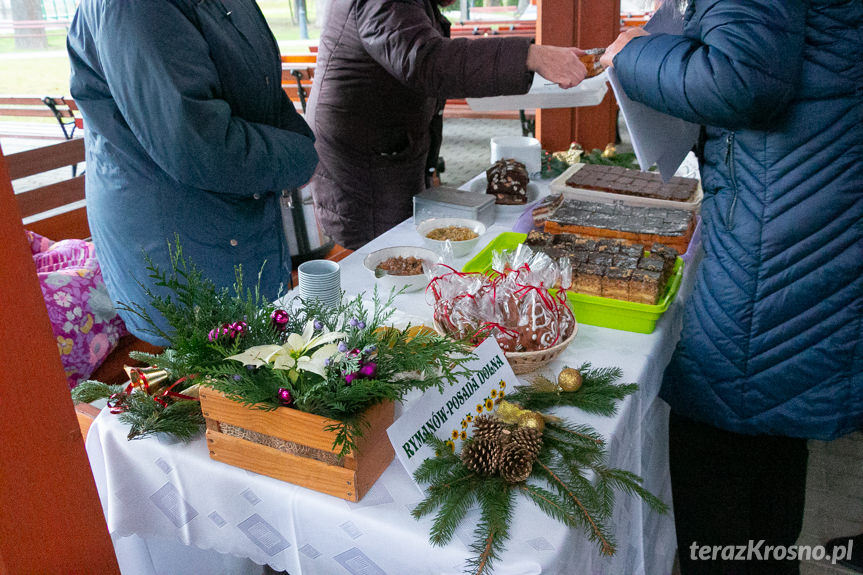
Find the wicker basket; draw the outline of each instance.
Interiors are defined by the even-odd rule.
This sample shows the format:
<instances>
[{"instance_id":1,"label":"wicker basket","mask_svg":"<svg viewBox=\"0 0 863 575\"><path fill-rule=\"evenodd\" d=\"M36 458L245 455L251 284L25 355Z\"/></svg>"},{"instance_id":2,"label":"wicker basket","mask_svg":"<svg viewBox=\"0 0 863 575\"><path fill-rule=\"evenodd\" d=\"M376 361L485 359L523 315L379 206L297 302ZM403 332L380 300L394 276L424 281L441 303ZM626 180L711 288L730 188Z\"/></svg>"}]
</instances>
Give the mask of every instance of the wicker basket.
<instances>
[{"instance_id":1,"label":"wicker basket","mask_svg":"<svg viewBox=\"0 0 863 575\"><path fill-rule=\"evenodd\" d=\"M515 374L520 375L532 372L545 367L554 360L566 349L576 336L578 329L578 324L574 323L573 330L569 337L552 347L543 350L522 352L504 352Z\"/></svg>"},{"instance_id":2,"label":"wicker basket","mask_svg":"<svg viewBox=\"0 0 863 575\"><path fill-rule=\"evenodd\" d=\"M511 366L515 374L520 375L532 372L542 368L546 366L554 360L566 349L576 336L578 331L578 324L573 315L573 329L571 334L564 340L554 346L543 350L520 352L505 352L505 355ZM434 326L437 332L443 335L447 335L440 324L435 319Z\"/></svg>"}]
</instances>

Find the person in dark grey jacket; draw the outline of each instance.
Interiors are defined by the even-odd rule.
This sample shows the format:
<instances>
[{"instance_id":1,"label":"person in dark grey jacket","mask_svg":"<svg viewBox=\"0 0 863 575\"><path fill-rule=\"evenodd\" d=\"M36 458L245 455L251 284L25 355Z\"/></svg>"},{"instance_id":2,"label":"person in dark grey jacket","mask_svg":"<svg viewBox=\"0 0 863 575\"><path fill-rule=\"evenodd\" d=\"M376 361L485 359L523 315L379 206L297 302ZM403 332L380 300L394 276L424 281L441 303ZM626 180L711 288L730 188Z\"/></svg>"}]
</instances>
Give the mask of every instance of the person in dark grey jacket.
<instances>
[{"instance_id":1,"label":"person in dark grey jacket","mask_svg":"<svg viewBox=\"0 0 863 575\"><path fill-rule=\"evenodd\" d=\"M171 269L166 245L178 234L184 254L219 286L231 286L235 280L234 266L242 264L248 280L254 280L262 267L261 286L264 297L275 298L281 285L289 286L290 258L281 223L279 196L281 190L298 187L309 181L317 161L313 134L281 88L281 67L278 46L254 0L81 0L67 40L72 71L71 92L84 117L87 155L86 196L89 222L107 288L113 299L128 304L147 305L141 284L154 289L141 253L146 251L163 271ZM120 312L130 331L141 339L163 346L167 341L144 331L148 326L134 314ZM162 317L154 315L161 329L167 329Z\"/></svg>"},{"instance_id":2,"label":"person in dark grey jacket","mask_svg":"<svg viewBox=\"0 0 863 575\"><path fill-rule=\"evenodd\" d=\"M524 93L529 89L534 71L565 88L578 84L587 74L576 49L533 45L528 38L447 39L448 24L434 0L333 0L319 45L315 83L309 103L308 120L316 135L320 163L311 184L317 217L327 233L345 247L356 249L412 215L412 196L424 190L430 138L430 124L440 101L449 98L476 97Z\"/></svg>"},{"instance_id":3,"label":"person in dark grey jacket","mask_svg":"<svg viewBox=\"0 0 863 575\"><path fill-rule=\"evenodd\" d=\"M681 339L665 375L661 395L671 406L669 459L682 573L798 573L798 562L790 550L801 530L807 462L806 438L829 440L863 427L863 60L863 2L846 0L692 0L685 7L683 35L624 33L604 54L602 63L613 66L627 95L658 110L703 125L699 150L704 197L702 207L703 261L697 271L694 293L687 302ZM706 554L703 549L732 546L744 547L745 553ZM767 545L784 551L763 556Z\"/></svg>"}]
</instances>

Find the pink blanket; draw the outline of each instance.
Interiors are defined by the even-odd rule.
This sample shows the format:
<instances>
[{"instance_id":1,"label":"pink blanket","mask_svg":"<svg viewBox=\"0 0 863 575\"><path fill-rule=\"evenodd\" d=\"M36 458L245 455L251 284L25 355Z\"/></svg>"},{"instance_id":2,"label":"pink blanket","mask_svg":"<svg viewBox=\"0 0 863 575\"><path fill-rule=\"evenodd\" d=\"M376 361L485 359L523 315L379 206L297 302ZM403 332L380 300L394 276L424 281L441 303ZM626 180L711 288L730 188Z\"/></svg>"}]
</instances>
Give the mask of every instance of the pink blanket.
<instances>
[{"instance_id":1,"label":"pink blanket","mask_svg":"<svg viewBox=\"0 0 863 575\"><path fill-rule=\"evenodd\" d=\"M82 240L65 240L54 242L32 232L26 231L47 309L70 388L89 377L115 347L121 336L126 333L125 325L117 314L106 289L92 243Z\"/></svg>"}]
</instances>

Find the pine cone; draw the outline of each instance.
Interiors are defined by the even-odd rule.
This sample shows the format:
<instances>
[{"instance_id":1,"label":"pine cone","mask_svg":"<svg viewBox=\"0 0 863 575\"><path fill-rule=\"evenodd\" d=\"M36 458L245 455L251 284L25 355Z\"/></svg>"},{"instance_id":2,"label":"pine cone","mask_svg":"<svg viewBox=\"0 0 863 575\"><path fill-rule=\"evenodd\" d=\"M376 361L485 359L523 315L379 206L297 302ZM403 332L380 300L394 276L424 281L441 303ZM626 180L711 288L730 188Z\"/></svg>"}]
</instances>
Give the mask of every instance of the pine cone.
<instances>
[{"instance_id":1,"label":"pine cone","mask_svg":"<svg viewBox=\"0 0 863 575\"><path fill-rule=\"evenodd\" d=\"M481 415L474 418L473 425L473 435L474 439L485 439L496 440L504 426L499 420L493 417L484 415Z\"/></svg>"},{"instance_id":2,"label":"pine cone","mask_svg":"<svg viewBox=\"0 0 863 575\"><path fill-rule=\"evenodd\" d=\"M527 450L532 455L535 460L542 446L542 433L535 428L519 427L512 432L510 442Z\"/></svg>"},{"instance_id":3,"label":"pine cone","mask_svg":"<svg viewBox=\"0 0 863 575\"><path fill-rule=\"evenodd\" d=\"M501 449L501 456L499 472L502 478L509 483L518 483L526 480L530 475L532 471L532 467L536 457L527 450L514 442L511 442Z\"/></svg>"},{"instance_id":4,"label":"pine cone","mask_svg":"<svg viewBox=\"0 0 863 575\"><path fill-rule=\"evenodd\" d=\"M484 438L476 438L464 447L461 452L461 458L465 466L481 475L494 475L498 470L500 459L500 446L496 440Z\"/></svg>"}]
</instances>

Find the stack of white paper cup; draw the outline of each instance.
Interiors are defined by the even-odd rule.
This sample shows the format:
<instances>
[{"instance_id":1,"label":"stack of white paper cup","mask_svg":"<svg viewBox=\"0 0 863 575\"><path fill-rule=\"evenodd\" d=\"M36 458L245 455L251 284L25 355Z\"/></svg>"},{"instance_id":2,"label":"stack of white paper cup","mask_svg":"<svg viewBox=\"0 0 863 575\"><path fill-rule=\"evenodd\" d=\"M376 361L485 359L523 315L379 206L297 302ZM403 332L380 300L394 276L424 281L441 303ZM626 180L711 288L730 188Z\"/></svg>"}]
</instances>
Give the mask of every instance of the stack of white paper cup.
<instances>
[{"instance_id":1,"label":"stack of white paper cup","mask_svg":"<svg viewBox=\"0 0 863 575\"><path fill-rule=\"evenodd\" d=\"M305 300L317 300L324 304L333 306L338 304L341 298L340 267L338 263L327 260L313 260L302 263L298 268L299 295Z\"/></svg>"}]
</instances>

